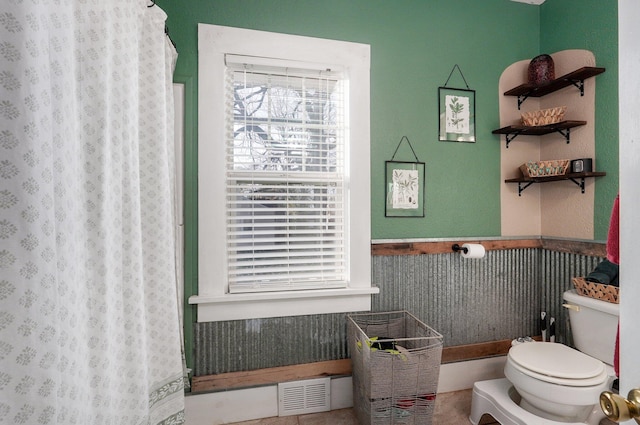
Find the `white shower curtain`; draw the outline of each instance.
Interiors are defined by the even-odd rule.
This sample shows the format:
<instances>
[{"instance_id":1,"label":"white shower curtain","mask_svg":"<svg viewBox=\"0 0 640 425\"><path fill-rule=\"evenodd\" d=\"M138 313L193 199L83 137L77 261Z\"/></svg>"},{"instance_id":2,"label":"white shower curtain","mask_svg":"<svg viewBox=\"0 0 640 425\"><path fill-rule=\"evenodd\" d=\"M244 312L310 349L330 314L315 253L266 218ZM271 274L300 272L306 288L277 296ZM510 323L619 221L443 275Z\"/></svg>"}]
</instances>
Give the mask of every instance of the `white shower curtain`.
<instances>
[{"instance_id":1,"label":"white shower curtain","mask_svg":"<svg viewBox=\"0 0 640 425\"><path fill-rule=\"evenodd\" d=\"M148 8L145 0L2 0L0 6L0 422L4 424L183 424L184 395L175 276L173 127L172 62L174 51L164 35L165 13L157 6Z\"/></svg>"}]
</instances>

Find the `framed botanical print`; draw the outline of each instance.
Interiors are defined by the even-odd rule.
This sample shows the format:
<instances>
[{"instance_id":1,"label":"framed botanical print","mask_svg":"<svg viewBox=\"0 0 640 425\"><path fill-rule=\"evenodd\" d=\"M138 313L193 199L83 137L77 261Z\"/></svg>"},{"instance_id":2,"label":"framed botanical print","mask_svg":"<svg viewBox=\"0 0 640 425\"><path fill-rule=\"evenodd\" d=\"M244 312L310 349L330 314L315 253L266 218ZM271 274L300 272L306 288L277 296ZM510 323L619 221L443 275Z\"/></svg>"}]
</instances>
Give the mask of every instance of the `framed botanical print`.
<instances>
[{"instance_id":1,"label":"framed botanical print","mask_svg":"<svg viewBox=\"0 0 640 425\"><path fill-rule=\"evenodd\" d=\"M424 217L425 164L421 162L413 162L395 161L385 161L386 196L385 211L385 217Z\"/></svg>"},{"instance_id":2,"label":"framed botanical print","mask_svg":"<svg viewBox=\"0 0 640 425\"><path fill-rule=\"evenodd\" d=\"M475 90L462 89L445 87L439 87L438 91L439 103L439 141L465 142L475 142Z\"/></svg>"}]
</instances>

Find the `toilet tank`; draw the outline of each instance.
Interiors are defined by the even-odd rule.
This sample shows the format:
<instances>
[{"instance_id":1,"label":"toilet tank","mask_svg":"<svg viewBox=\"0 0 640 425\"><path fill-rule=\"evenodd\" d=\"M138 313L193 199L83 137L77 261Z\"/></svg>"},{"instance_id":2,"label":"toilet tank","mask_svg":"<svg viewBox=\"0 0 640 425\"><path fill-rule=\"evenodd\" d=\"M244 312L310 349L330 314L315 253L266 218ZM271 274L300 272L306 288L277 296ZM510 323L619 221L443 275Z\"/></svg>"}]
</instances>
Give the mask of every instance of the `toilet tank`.
<instances>
[{"instance_id":1,"label":"toilet tank","mask_svg":"<svg viewBox=\"0 0 640 425\"><path fill-rule=\"evenodd\" d=\"M571 330L575 346L580 351L613 366L613 361L619 314L619 304L612 303L580 295L574 289L564 292L563 297L565 301L564 307L568 307Z\"/></svg>"}]
</instances>

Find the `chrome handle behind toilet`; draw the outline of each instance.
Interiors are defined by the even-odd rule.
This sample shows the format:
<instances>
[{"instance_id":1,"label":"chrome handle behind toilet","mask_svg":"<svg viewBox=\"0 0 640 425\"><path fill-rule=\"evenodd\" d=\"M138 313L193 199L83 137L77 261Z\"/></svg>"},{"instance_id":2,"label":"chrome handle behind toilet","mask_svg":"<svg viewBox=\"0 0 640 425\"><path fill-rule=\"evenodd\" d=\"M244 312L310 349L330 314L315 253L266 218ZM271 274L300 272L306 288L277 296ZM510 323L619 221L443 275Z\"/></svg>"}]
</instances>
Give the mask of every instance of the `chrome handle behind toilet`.
<instances>
[{"instance_id":1,"label":"chrome handle behind toilet","mask_svg":"<svg viewBox=\"0 0 640 425\"><path fill-rule=\"evenodd\" d=\"M626 399L620 395L607 391L600 394L600 407L609 420L618 423L634 419L636 423L640 424L640 389L632 389L628 394Z\"/></svg>"}]
</instances>

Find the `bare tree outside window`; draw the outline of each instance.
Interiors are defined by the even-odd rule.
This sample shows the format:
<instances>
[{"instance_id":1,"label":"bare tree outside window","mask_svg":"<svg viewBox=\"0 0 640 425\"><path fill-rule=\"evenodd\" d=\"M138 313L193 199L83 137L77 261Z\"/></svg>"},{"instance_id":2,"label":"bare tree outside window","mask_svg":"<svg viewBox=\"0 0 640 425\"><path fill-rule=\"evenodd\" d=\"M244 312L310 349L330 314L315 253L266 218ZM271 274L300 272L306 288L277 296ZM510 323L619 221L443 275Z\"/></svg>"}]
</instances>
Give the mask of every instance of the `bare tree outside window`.
<instances>
[{"instance_id":1,"label":"bare tree outside window","mask_svg":"<svg viewBox=\"0 0 640 425\"><path fill-rule=\"evenodd\" d=\"M232 156L227 163L232 165L234 196L229 205L235 212L231 219L236 229L243 223L241 234L229 248L229 254L238 260L230 270L240 282L246 280L262 286L272 280L278 285L304 282L309 283L330 280L340 280L345 269L343 252L335 249L337 239L343 237L344 219L336 214L342 210L342 182L343 156L339 139L341 135L342 109L338 80L334 78L251 72L239 70L233 72L233 130L227 154ZM261 267L256 267L256 259L262 259ZM283 279L282 270L287 268L287 276Z\"/></svg>"}]
</instances>

